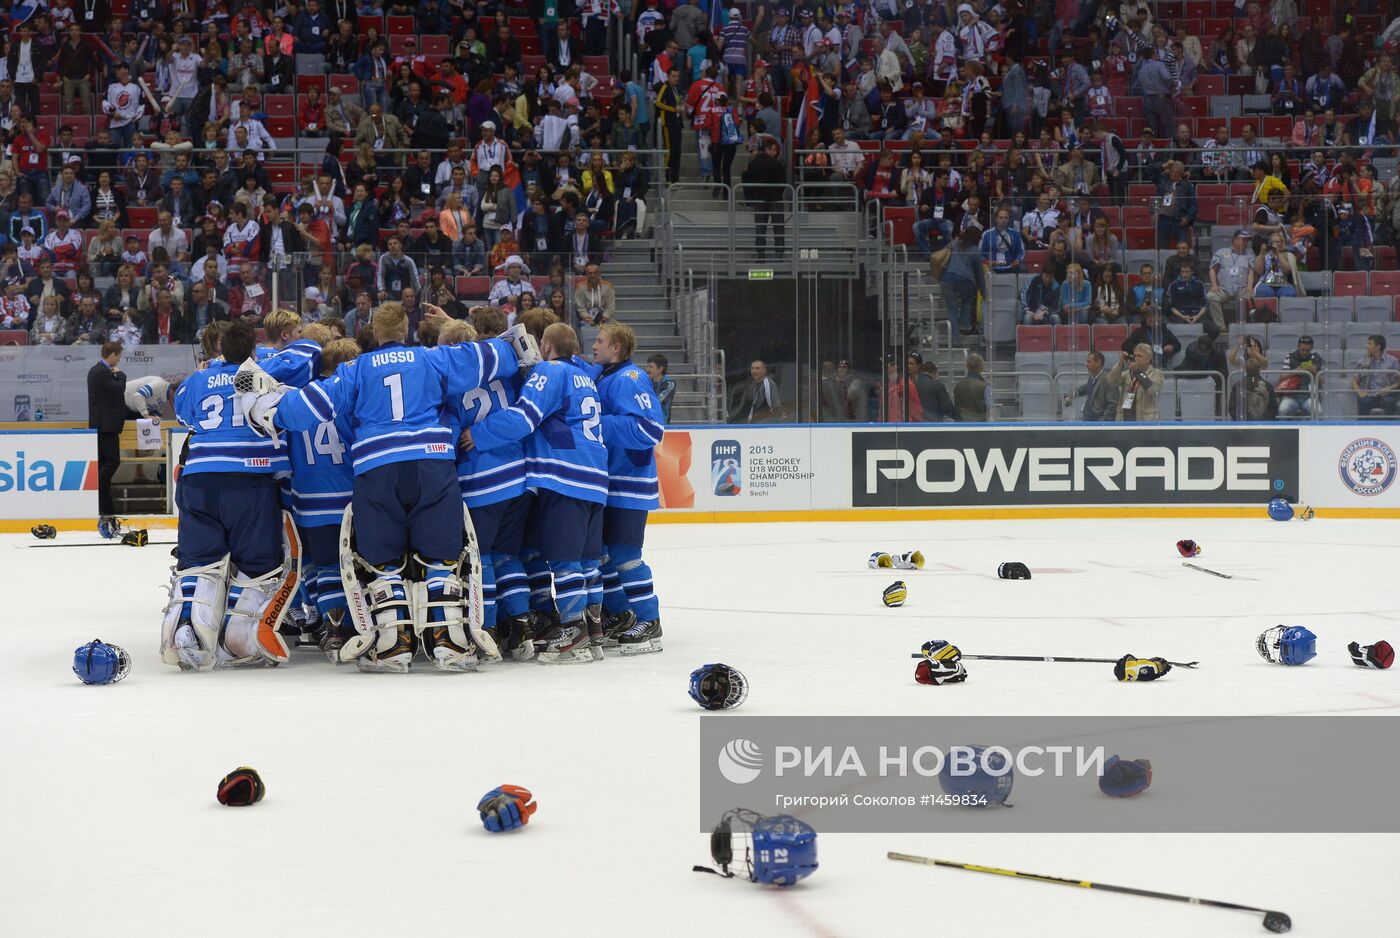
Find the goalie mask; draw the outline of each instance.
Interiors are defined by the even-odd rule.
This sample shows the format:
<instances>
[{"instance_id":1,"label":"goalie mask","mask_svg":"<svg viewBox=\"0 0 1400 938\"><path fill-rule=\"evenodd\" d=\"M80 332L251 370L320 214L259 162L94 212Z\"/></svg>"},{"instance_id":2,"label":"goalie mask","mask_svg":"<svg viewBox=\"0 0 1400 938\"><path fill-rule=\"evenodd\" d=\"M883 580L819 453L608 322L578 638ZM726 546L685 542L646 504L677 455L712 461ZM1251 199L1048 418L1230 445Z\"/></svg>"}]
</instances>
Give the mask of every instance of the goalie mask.
<instances>
[{"instance_id":1,"label":"goalie mask","mask_svg":"<svg viewBox=\"0 0 1400 938\"><path fill-rule=\"evenodd\" d=\"M742 704L747 697L748 687L746 677L735 668L722 663L704 664L691 673L688 692L690 697L704 709L709 711L732 709Z\"/></svg>"},{"instance_id":2,"label":"goalie mask","mask_svg":"<svg viewBox=\"0 0 1400 938\"><path fill-rule=\"evenodd\" d=\"M719 870L697 865L693 871L715 873L729 879L736 875L728 868L735 863L736 849L742 852L749 881L768 885L791 886L817 870L816 833L811 826L789 815L766 817L747 809L736 808L726 812L712 832L710 840L711 855Z\"/></svg>"}]
</instances>

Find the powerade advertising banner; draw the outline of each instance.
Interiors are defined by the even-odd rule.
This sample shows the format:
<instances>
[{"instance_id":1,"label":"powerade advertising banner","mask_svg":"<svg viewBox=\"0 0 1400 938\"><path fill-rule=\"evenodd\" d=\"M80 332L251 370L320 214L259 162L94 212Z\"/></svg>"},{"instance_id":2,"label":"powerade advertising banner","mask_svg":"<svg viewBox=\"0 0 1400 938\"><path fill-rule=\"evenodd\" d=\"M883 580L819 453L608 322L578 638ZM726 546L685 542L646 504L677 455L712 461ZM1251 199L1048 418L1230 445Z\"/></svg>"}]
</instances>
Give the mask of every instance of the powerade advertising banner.
<instances>
[{"instance_id":1,"label":"powerade advertising banner","mask_svg":"<svg viewBox=\"0 0 1400 938\"><path fill-rule=\"evenodd\" d=\"M1274 495L1299 498L1299 430L1291 428L1148 427L1139 428L1032 429L853 431L851 438L851 504L856 507L892 507L1168 504L1262 504Z\"/></svg>"},{"instance_id":2,"label":"powerade advertising banner","mask_svg":"<svg viewBox=\"0 0 1400 938\"><path fill-rule=\"evenodd\" d=\"M95 432L75 430L36 432L0 432L0 519L55 519L88 518L97 516L97 449Z\"/></svg>"}]
</instances>

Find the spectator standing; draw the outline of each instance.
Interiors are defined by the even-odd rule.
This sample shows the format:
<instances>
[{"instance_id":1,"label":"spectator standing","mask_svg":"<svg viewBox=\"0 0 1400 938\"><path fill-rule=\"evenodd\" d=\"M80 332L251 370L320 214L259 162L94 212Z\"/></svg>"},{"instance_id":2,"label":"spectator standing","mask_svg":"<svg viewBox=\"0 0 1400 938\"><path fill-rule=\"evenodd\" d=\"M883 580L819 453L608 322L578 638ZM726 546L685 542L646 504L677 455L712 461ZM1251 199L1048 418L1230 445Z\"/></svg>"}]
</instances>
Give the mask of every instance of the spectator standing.
<instances>
[{"instance_id":1,"label":"spectator standing","mask_svg":"<svg viewBox=\"0 0 1400 938\"><path fill-rule=\"evenodd\" d=\"M647 360L646 369L661 408L664 422L669 425L671 421L671 411L676 385L676 381L667 374L669 363L665 356L658 353L650 356Z\"/></svg>"},{"instance_id":2,"label":"spectator standing","mask_svg":"<svg viewBox=\"0 0 1400 938\"><path fill-rule=\"evenodd\" d=\"M917 422L923 420L921 401L915 383L916 369L902 378L900 373L901 363L898 356L892 356L887 362L887 385L885 418L887 422Z\"/></svg>"},{"instance_id":3,"label":"spectator standing","mask_svg":"<svg viewBox=\"0 0 1400 938\"><path fill-rule=\"evenodd\" d=\"M1207 313L1207 329L1217 335L1225 330L1227 321L1236 321L1240 319L1238 315L1238 300L1244 296L1248 287L1253 259L1248 247L1251 232L1247 229L1239 229L1234 233L1230 246L1218 249L1213 256L1209 270L1210 288L1206 295ZM1231 306L1228 316L1226 310L1227 302Z\"/></svg>"},{"instance_id":4,"label":"spectator standing","mask_svg":"<svg viewBox=\"0 0 1400 938\"><path fill-rule=\"evenodd\" d=\"M1081 397L1085 398L1079 419L1086 422L1098 422L1114 418L1113 408L1114 400L1113 387L1105 370L1105 356L1095 349L1087 352L1085 365L1088 375L1088 380L1073 391L1072 395L1066 395L1064 401L1066 408L1072 406L1074 399Z\"/></svg>"},{"instance_id":5,"label":"spectator standing","mask_svg":"<svg viewBox=\"0 0 1400 938\"><path fill-rule=\"evenodd\" d=\"M926 422L939 422L956 419L956 410L947 389L938 379L937 364L931 361L924 361L920 353L912 351L907 357L906 366L916 389L922 415L922 420Z\"/></svg>"},{"instance_id":6,"label":"spectator standing","mask_svg":"<svg viewBox=\"0 0 1400 938\"><path fill-rule=\"evenodd\" d=\"M760 261L765 260L768 230L771 226L777 256L781 258L785 252L785 196L786 170L778 158L779 145L776 140L766 141L761 154L752 158L742 175L745 195L754 212L757 254Z\"/></svg>"},{"instance_id":7,"label":"spectator standing","mask_svg":"<svg viewBox=\"0 0 1400 938\"><path fill-rule=\"evenodd\" d=\"M1268 361L1261 355L1250 354L1246 359L1244 375L1232 386L1227 414L1233 419L1255 421L1272 420L1277 413L1277 398L1273 387L1263 376L1262 372Z\"/></svg>"},{"instance_id":8,"label":"spectator standing","mask_svg":"<svg viewBox=\"0 0 1400 938\"><path fill-rule=\"evenodd\" d=\"M975 226L963 230L951 248L949 258L940 278L948 308L948 316L954 342L961 342L964 336L972 336L977 333L976 310L978 295L987 296L986 278L980 247L982 234Z\"/></svg>"},{"instance_id":9,"label":"spectator standing","mask_svg":"<svg viewBox=\"0 0 1400 938\"><path fill-rule=\"evenodd\" d=\"M982 356L976 353L972 353L967 356L966 362L967 374L954 384L952 395L957 414L957 420L961 422L984 422L989 420L991 391L990 387L983 376L985 362Z\"/></svg>"},{"instance_id":10,"label":"spectator standing","mask_svg":"<svg viewBox=\"0 0 1400 938\"><path fill-rule=\"evenodd\" d=\"M1153 348L1145 343L1138 343L1130 352L1124 351L1121 358L1109 374L1109 380L1120 389L1119 402L1115 409L1115 419L1119 421L1154 421L1160 418L1159 404L1162 374L1153 364Z\"/></svg>"},{"instance_id":11,"label":"spectator standing","mask_svg":"<svg viewBox=\"0 0 1400 938\"><path fill-rule=\"evenodd\" d=\"M120 465L120 436L126 419L127 409L124 397L127 378L120 368L122 344L108 341L101 346L100 361L91 368L87 376L88 396L88 427L97 431L98 457L98 492L99 514L106 516L116 514L111 492L112 479Z\"/></svg>"},{"instance_id":12,"label":"spectator standing","mask_svg":"<svg viewBox=\"0 0 1400 938\"><path fill-rule=\"evenodd\" d=\"M768 419L785 417L779 392L775 381L769 374L766 364L762 359L755 359L749 367L750 381L738 390L730 408L729 423L758 423Z\"/></svg>"},{"instance_id":13,"label":"spectator standing","mask_svg":"<svg viewBox=\"0 0 1400 938\"><path fill-rule=\"evenodd\" d=\"M1155 52L1139 69L1138 83L1144 98L1144 115L1147 123L1159 139L1166 139L1171 135L1175 120L1173 97L1176 93L1176 84L1167 65Z\"/></svg>"}]
</instances>

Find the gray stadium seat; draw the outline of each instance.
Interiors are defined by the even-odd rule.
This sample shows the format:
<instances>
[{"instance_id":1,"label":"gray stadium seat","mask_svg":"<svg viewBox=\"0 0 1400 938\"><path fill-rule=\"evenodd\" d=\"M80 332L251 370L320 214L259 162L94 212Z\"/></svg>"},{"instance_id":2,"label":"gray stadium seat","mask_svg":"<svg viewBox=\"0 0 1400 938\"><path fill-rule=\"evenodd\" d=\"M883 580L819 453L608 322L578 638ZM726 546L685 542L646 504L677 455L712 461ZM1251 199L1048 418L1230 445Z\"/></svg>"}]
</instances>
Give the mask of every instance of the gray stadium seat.
<instances>
[{"instance_id":1,"label":"gray stadium seat","mask_svg":"<svg viewBox=\"0 0 1400 938\"><path fill-rule=\"evenodd\" d=\"M1320 297L1332 293L1331 273L1327 271L1300 271L1299 275L1303 287L1311 297Z\"/></svg>"},{"instance_id":2,"label":"gray stadium seat","mask_svg":"<svg viewBox=\"0 0 1400 938\"><path fill-rule=\"evenodd\" d=\"M1180 420L1203 420L1207 421L1216 419L1216 386L1214 380L1208 377L1191 377L1189 378L1169 378L1167 383L1173 385L1178 404Z\"/></svg>"},{"instance_id":3,"label":"gray stadium seat","mask_svg":"<svg viewBox=\"0 0 1400 938\"><path fill-rule=\"evenodd\" d=\"M1314 351L1323 357L1325 365L1337 366L1343 359L1344 353L1344 324L1315 325L1311 334L1314 339Z\"/></svg>"},{"instance_id":4,"label":"gray stadium seat","mask_svg":"<svg viewBox=\"0 0 1400 938\"><path fill-rule=\"evenodd\" d=\"M1328 297L1317 300L1317 321L1323 323L1347 323L1353 320L1353 297L1346 297Z\"/></svg>"},{"instance_id":5,"label":"gray stadium seat","mask_svg":"<svg viewBox=\"0 0 1400 938\"><path fill-rule=\"evenodd\" d=\"M1278 308L1280 321L1292 323L1313 323L1316 318L1317 301L1310 297L1284 297L1279 299Z\"/></svg>"},{"instance_id":6,"label":"gray stadium seat","mask_svg":"<svg viewBox=\"0 0 1400 938\"><path fill-rule=\"evenodd\" d=\"M1229 95L1219 96L1209 98L1210 116L1215 117L1234 117L1243 116L1244 111L1240 96Z\"/></svg>"},{"instance_id":7,"label":"gray stadium seat","mask_svg":"<svg viewBox=\"0 0 1400 938\"><path fill-rule=\"evenodd\" d=\"M1023 419L1048 420L1055 419L1056 414L1051 387L1052 383L1050 377L1053 371L1054 354L1050 352L1018 352L1015 356L1015 369L1018 373L1015 387Z\"/></svg>"},{"instance_id":8,"label":"gray stadium seat","mask_svg":"<svg viewBox=\"0 0 1400 938\"><path fill-rule=\"evenodd\" d=\"M991 341L995 343L1014 342L1018 315L1019 299L1014 295L994 295L988 306L984 309L985 327Z\"/></svg>"},{"instance_id":9,"label":"gray stadium seat","mask_svg":"<svg viewBox=\"0 0 1400 938\"><path fill-rule=\"evenodd\" d=\"M1237 336L1242 335L1253 335L1258 338L1266 351L1269 346L1267 335L1267 327L1263 324L1246 323L1232 325L1229 330L1227 348L1233 348L1237 343Z\"/></svg>"},{"instance_id":10,"label":"gray stadium seat","mask_svg":"<svg viewBox=\"0 0 1400 938\"><path fill-rule=\"evenodd\" d=\"M1393 299L1389 296L1361 296L1355 298L1355 322L1390 322L1393 308Z\"/></svg>"},{"instance_id":11,"label":"gray stadium seat","mask_svg":"<svg viewBox=\"0 0 1400 938\"><path fill-rule=\"evenodd\" d=\"M1260 113L1271 114L1273 106L1271 96L1266 94L1262 95L1256 94L1242 96L1242 106L1247 113Z\"/></svg>"},{"instance_id":12,"label":"gray stadium seat","mask_svg":"<svg viewBox=\"0 0 1400 938\"><path fill-rule=\"evenodd\" d=\"M1366 323L1343 325L1345 340L1345 362L1350 363L1357 361L1365 355L1366 343L1369 336L1378 332L1384 333L1376 324Z\"/></svg>"}]
</instances>

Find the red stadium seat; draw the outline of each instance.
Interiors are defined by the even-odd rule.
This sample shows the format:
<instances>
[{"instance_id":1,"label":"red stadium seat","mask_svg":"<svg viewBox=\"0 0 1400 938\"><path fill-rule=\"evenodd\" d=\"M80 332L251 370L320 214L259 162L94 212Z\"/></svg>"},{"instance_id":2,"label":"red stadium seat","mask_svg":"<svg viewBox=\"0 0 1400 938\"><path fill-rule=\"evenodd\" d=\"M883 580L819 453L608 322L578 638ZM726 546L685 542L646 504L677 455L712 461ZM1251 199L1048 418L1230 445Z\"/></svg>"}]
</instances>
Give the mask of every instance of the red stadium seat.
<instances>
[{"instance_id":1,"label":"red stadium seat","mask_svg":"<svg viewBox=\"0 0 1400 938\"><path fill-rule=\"evenodd\" d=\"M1129 184L1128 191L1128 206L1133 207L1151 207L1157 195L1157 189L1155 185L1143 183Z\"/></svg>"},{"instance_id":2,"label":"red stadium seat","mask_svg":"<svg viewBox=\"0 0 1400 938\"><path fill-rule=\"evenodd\" d=\"M305 94L312 87L316 87L320 90L323 100L328 92L329 83L325 74L298 74L296 85L298 94Z\"/></svg>"},{"instance_id":3,"label":"red stadium seat","mask_svg":"<svg viewBox=\"0 0 1400 938\"><path fill-rule=\"evenodd\" d=\"M281 139L292 138L296 136L296 118L292 116L276 117L270 116L265 124L268 132L274 139Z\"/></svg>"},{"instance_id":4,"label":"red stadium seat","mask_svg":"<svg viewBox=\"0 0 1400 938\"><path fill-rule=\"evenodd\" d=\"M140 207L132 206L127 208L127 219L128 225L139 233L143 234L156 226L158 218L158 209L153 206Z\"/></svg>"},{"instance_id":5,"label":"red stadium seat","mask_svg":"<svg viewBox=\"0 0 1400 938\"><path fill-rule=\"evenodd\" d=\"M359 95L359 81L353 75L341 74L333 74L329 76L329 86L337 88L344 94Z\"/></svg>"},{"instance_id":6,"label":"red stadium seat","mask_svg":"<svg viewBox=\"0 0 1400 938\"><path fill-rule=\"evenodd\" d=\"M386 33L391 36L400 36L417 35L416 21L413 16L401 16L391 15L386 17Z\"/></svg>"},{"instance_id":7,"label":"red stadium seat","mask_svg":"<svg viewBox=\"0 0 1400 938\"><path fill-rule=\"evenodd\" d=\"M1028 273L1038 273L1042 268L1049 255L1048 250L1036 250L1034 251L1026 251L1023 260L1023 272Z\"/></svg>"},{"instance_id":8,"label":"red stadium seat","mask_svg":"<svg viewBox=\"0 0 1400 938\"><path fill-rule=\"evenodd\" d=\"M595 76L600 77L609 74L610 70L609 60L606 55L600 56L591 56L585 55L582 60L583 70Z\"/></svg>"},{"instance_id":9,"label":"red stadium seat","mask_svg":"<svg viewBox=\"0 0 1400 938\"><path fill-rule=\"evenodd\" d=\"M1333 278L1333 296L1364 296L1369 295L1368 284L1368 276L1366 272L1336 272Z\"/></svg>"},{"instance_id":10,"label":"red stadium seat","mask_svg":"<svg viewBox=\"0 0 1400 938\"><path fill-rule=\"evenodd\" d=\"M1271 138L1291 138L1293 123L1292 119L1286 116L1264 116L1262 120L1261 136Z\"/></svg>"},{"instance_id":11,"label":"red stadium seat","mask_svg":"<svg viewBox=\"0 0 1400 938\"><path fill-rule=\"evenodd\" d=\"M541 41L538 36L528 35L521 35L516 38L521 50L522 56L522 64L526 57L538 57L543 58L543 47Z\"/></svg>"},{"instance_id":12,"label":"red stadium seat","mask_svg":"<svg viewBox=\"0 0 1400 938\"><path fill-rule=\"evenodd\" d=\"M295 115L294 94L266 94L263 101L263 108L269 117L289 117Z\"/></svg>"},{"instance_id":13,"label":"red stadium seat","mask_svg":"<svg viewBox=\"0 0 1400 938\"><path fill-rule=\"evenodd\" d=\"M484 276L459 276L455 278L456 290L459 296L471 298L484 298L490 293L491 278Z\"/></svg>"},{"instance_id":14,"label":"red stadium seat","mask_svg":"<svg viewBox=\"0 0 1400 938\"><path fill-rule=\"evenodd\" d=\"M266 162L264 166L270 181L275 185L295 185L295 179L296 169L294 164Z\"/></svg>"},{"instance_id":15,"label":"red stadium seat","mask_svg":"<svg viewBox=\"0 0 1400 938\"><path fill-rule=\"evenodd\" d=\"M1371 296L1378 297L1400 297L1400 273L1395 270L1375 270L1371 275Z\"/></svg>"},{"instance_id":16,"label":"red stadium seat","mask_svg":"<svg viewBox=\"0 0 1400 938\"><path fill-rule=\"evenodd\" d=\"M884 217L886 222L892 224L891 243L895 245L909 245L914 243L913 231L916 209L911 206L896 206L884 208Z\"/></svg>"},{"instance_id":17,"label":"red stadium seat","mask_svg":"<svg viewBox=\"0 0 1400 938\"><path fill-rule=\"evenodd\" d=\"M24 346L28 344L28 332L23 330L0 330L0 346Z\"/></svg>"},{"instance_id":18,"label":"red stadium seat","mask_svg":"<svg viewBox=\"0 0 1400 938\"><path fill-rule=\"evenodd\" d=\"M420 48L422 53L427 56L437 58L444 57L450 55L449 42L449 37L445 35L425 35L420 38Z\"/></svg>"},{"instance_id":19,"label":"red stadium seat","mask_svg":"<svg viewBox=\"0 0 1400 938\"><path fill-rule=\"evenodd\" d=\"M522 35L537 34L537 26L535 20L529 17L515 16L509 16L507 20L512 36L518 40Z\"/></svg>"},{"instance_id":20,"label":"red stadium seat","mask_svg":"<svg viewBox=\"0 0 1400 938\"><path fill-rule=\"evenodd\" d=\"M1091 340L1093 349L1098 351L1108 356L1120 351L1128 335L1128 326L1124 324L1102 324L1093 326Z\"/></svg>"},{"instance_id":21,"label":"red stadium seat","mask_svg":"<svg viewBox=\"0 0 1400 938\"><path fill-rule=\"evenodd\" d=\"M1048 352L1052 350L1052 331L1054 327L1047 325L1017 325L1016 332L1017 352Z\"/></svg>"},{"instance_id":22,"label":"red stadium seat","mask_svg":"<svg viewBox=\"0 0 1400 938\"><path fill-rule=\"evenodd\" d=\"M1206 116L1196 118L1195 124L1197 137L1203 139L1213 139L1219 127L1228 127L1228 119L1223 117Z\"/></svg>"},{"instance_id":23,"label":"red stadium seat","mask_svg":"<svg viewBox=\"0 0 1400 938\"><path fill-rule=\"evenodd\" d=\"M1196 80L1194 90L1201 95L1212 96L1226 95L1225 76L1219 75L1200 75Z\"/></svg>"},{"instance_id":24,"label":"red stadium seat","mask_svg":"<svg viewBox=\"0 0 1400 938\"><path fill-rule=\"evenodd\" d=\"M1152 228L1127 228L1126 233L1126 249L1131 250L1150 250L1156 248L1156 231Z\"/></svg>"},{"instance_id":25,"label":"red stadium seat","mask_svg":"<svg viewBox=\"0 0 1400 938\"><path fill-rule=\"evenodd\" d=\"M1090 327L1086 325L1075 324L1054 326L1053 347L1055 352L1085 351L1090 348Z\"/></svg>"}]
</instances>

